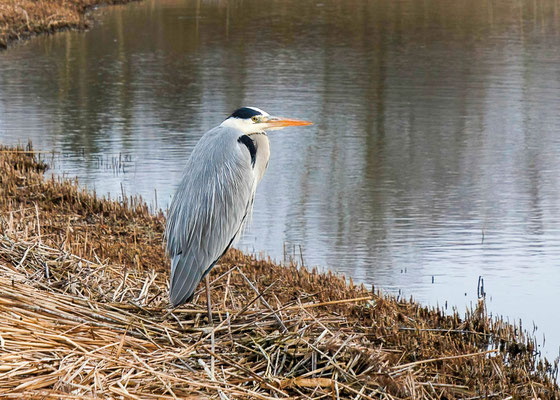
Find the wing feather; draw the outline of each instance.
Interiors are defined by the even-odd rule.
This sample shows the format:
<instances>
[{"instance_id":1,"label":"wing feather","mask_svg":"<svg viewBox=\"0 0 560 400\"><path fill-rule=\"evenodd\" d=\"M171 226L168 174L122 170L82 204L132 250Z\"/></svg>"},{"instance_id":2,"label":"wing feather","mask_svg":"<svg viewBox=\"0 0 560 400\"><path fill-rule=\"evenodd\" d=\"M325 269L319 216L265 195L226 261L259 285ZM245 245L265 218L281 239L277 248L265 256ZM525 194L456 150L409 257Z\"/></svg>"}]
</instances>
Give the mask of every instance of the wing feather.
<instances>
[{"instance_id":1,"label":"wing feather","mask_svg":"<svg viewBox=\"0 0 560 400\"><path fill-rule=\"evenodd\" d=\"M192 258L187 255L180 254L172 258L172 268L175 272L172 276L171 280L173 289L170 293L170 298L173 305L180 305L190 300L201 278L201 274L198 268L189 268L189 266L192 262Z\"/></svg>"},{"instance_id":2,"label":"wing feather","mask_svg":"<svg viewBox=\"0 0 560 400\"><path fill-rule=\"evenodd\" d=\"M233 132L220 126L206 133L195 147L187 162L182 179L170 207L167 225L167 249L172 261L170 285L170 299L175 307L190 300L199 282L231 245L238 239L251 208L257 182L251 163L251 158L248 151L240 147Z\"/></svg>"}]
</instances>

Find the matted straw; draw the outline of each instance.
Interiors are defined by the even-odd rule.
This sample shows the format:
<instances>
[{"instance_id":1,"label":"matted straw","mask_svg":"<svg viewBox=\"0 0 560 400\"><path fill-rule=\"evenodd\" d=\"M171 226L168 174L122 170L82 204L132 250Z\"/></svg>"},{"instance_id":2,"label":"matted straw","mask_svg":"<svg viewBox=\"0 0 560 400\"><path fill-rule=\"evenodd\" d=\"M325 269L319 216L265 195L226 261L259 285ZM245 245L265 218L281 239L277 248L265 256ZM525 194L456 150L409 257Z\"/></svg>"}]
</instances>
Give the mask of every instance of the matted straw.
<instances>
[{"instance_id":1,"label":"matted straw","mask_svg":"<svg viewBox=\"0 0 560 400\"><path fill-rule=\"evenodd\" d=\"M152 215L142 199L103 200L79 188L76 182L43 178L46 167L34 153L0 148L0 318L0 397L57 399L76 398L169 399L183 398L256 399L298 398L315 399L440 399L522 398L558 399L557 365L537 358L534 341L519 327L487 316L483 302L462 318L357 286L337 275L312 271L294 265L282 266L231 250L212 273L213 327L206 322L205 299L200 288L192 304L172 310L168 301L168 266L163 247L164 214Z\"/></svg>"}]
</instances>

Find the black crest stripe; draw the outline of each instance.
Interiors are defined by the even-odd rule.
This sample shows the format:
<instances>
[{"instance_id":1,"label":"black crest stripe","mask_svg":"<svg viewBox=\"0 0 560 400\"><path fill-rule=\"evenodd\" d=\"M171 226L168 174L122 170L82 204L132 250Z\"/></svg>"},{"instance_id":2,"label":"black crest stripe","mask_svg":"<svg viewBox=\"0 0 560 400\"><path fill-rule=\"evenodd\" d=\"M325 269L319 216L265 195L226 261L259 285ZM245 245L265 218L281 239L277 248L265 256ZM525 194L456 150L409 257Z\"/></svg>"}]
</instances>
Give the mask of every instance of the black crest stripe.
<instances>
[{"instance_id":1,"label":"black crest stripe","mask_svg":"<svg viewBox=\"0 0 560 400\"><path fill-rule=\"evenodd\" d=\"M242 136L238 138L238 142L242 143L248 148L251 158L251 163L253 167L254 167L256 160L256 154L257 150L255 144L255 142L247 135L242 135Z\"/></svg>"},{"instance_id":2,"label":"black crest stripe","mask_svg":"<svg viewBox=\"0 0 560 400\"><path fill-rule=\"evenodd\" d=\"M247 107L242 108L238 109L229 117L239 118L242 119L248 119L254 116L258 115L262 115L261 112L255 110Z\"/></svg>"}]
</instances>

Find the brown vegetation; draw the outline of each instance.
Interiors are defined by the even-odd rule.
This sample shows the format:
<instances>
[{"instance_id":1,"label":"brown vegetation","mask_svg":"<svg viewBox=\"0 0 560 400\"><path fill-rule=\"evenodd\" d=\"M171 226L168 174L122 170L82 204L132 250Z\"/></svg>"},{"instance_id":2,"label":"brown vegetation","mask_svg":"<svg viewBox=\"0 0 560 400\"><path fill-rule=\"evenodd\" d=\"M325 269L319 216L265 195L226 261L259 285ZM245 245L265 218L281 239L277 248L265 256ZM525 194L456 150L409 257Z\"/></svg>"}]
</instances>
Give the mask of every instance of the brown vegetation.
<instances>
[{"instance_id":1,"label":"brown vegetation","mask_svg":"<svg viewBox=\"0 0 560 400\"><path fill-rule=\"evenodd\" d=\"M45 164L39 162L31 149L0 148L0 377L0 396L8 398L121 398L126 399L221 398L403 399L560 398L555 379L557 366L536 359L534 343L513 325L486 317L483 304L463 319L352 285L343 278L291 266L285 267L254 259L233 249L212 273L214 315L213 328L206 322L205 297L198 294L191 305L170 311L167 294L168 266L162 245L164 214L152 215L138 198L119 202L100 199L78 188L77 183L44 178Z\"/></svg>"},{"instance_id":2,"label":"brown vegetation","mask_svg":"<svg viewBox=\"0 0 560 400\"><path fill-rule=\"evenodd\" d=\"M124 3L131 0L13 0L0 0L0 48L5 48L12 41L42 33L51 33L55 31L66 29L82 29L87 28L89 22L86 16L86 11L97 5Z\"/></svg>"}]
</instances>

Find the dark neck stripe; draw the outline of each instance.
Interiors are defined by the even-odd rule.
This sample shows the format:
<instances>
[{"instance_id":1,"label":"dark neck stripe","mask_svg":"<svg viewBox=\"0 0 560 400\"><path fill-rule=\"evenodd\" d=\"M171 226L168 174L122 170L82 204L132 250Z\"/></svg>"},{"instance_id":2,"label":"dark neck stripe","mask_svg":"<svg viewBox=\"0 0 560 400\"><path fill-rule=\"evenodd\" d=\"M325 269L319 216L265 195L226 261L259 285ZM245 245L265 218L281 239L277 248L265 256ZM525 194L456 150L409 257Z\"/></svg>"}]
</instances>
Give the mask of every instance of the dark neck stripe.
<instances>
[{"instance_id":1,"label":"dark neck stripe","mask_svg":"<svg viewBox=\"0 0 560 400\"><path fill-rule=\"evenodd\" d=\"M249 151L251 158L251 163L253 167L255 166L257 149L254 141L247 135L243 135L238 138L238 142L242 143L246 146Z\"/></svg>"}]
</instances>

